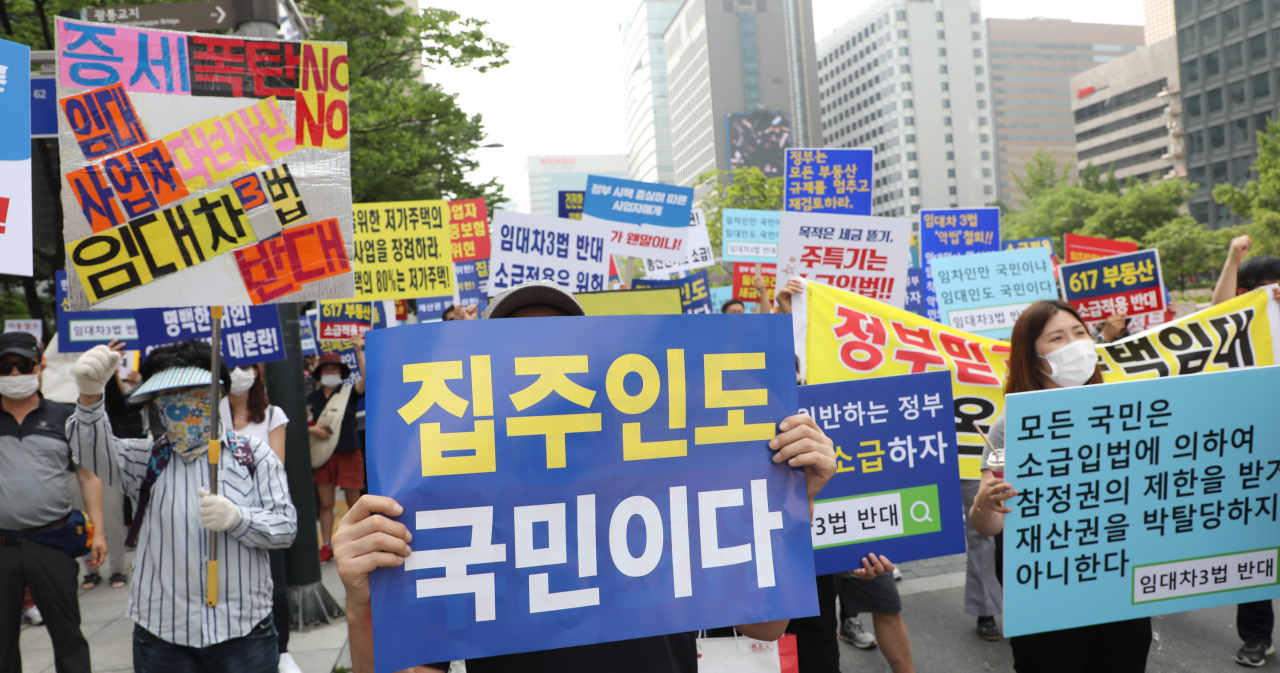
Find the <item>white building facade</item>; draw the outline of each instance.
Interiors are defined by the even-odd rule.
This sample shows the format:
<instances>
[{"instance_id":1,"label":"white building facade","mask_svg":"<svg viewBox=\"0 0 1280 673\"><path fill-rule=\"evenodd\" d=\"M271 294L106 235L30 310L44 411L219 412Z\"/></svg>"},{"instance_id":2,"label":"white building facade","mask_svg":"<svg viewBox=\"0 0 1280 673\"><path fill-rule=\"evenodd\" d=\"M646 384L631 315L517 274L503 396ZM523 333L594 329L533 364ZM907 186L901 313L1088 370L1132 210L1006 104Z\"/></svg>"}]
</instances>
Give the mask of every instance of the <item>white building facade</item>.
<instances>
[{"instance_id":1,"label":"white building facade","mask_svg":"<svg viewBox=\"0 0 1280 673\"><path fill-rule=\"evenodd\" d=\"M635 180L671 184L675 180L672 162L671 121L667 82L667 66L664 34L681 5L681 0L642 0L628 23L623 26L624 52L623 72L626 122L630 177Z\"/></svg>"},{"instance_id":2,"label":"white building facade","mask_svg":"<svg viewBox=\"0 0 1280 673\"><path fill-rule=\"evenodd\" d=\"M533 156L528 158L530 214L556 217L558 213L558 191L584 191L588 174L630 179L629 155L557 155L552 156Z\"/></svg>"}]
</instances>

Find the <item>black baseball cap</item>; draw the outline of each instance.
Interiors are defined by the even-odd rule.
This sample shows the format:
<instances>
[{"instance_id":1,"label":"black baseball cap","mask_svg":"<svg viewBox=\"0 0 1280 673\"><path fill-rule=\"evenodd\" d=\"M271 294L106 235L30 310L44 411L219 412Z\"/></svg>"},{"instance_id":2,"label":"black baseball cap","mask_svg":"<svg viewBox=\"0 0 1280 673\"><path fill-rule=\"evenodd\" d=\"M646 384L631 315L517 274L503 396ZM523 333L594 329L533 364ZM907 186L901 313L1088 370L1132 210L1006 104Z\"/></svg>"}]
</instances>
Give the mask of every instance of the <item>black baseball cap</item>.
<instances>
[{"instance_id":1,"label":"black baseball cap","mask_svg":"<svg viewBox=\"0 0 1280 673\"><path fill-rule=\"evenodd\" d=\"M36 359L40 357L39 343L34 336L26 332L7 332L0 335L0 356L14 354L31 359Z\"/></svg>"}]
</instances>

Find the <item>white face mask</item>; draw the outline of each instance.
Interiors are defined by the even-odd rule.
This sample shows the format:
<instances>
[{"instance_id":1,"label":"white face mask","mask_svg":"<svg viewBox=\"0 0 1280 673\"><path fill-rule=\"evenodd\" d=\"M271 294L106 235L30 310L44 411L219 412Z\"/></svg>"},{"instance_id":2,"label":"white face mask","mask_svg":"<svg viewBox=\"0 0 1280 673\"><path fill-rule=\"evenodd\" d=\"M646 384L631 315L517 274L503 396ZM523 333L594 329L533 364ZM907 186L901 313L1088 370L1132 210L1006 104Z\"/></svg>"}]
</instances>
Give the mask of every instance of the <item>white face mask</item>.
<instances>
[{"instance_id":1,"label":"white face mask","mask_svg":"<svg viewBox=\"0 0 1280 673\"><path fill-rule=\"evenodd\" d=\"M237 368L230 372L231 383L230 392L232 396L239 396L243 395L249 391L257 377L256 370L251 369L247 371Z\"/></svg>"},{"instance_id":2,"label":"white face mask","mask_svg":"<svg viewBox=\"0 0 1280 673\"><path fill-rule=\"evenodd\" d=\"M322 386L330 388L336 388L342 384L342 379L340 375L334 374L322 375L320 382Z\"/></svg>"},{"instance_id":3,"label":"white face mask","mask_svg":"<svg viewBox=\"0 0 1280 673\"><path fill-rule=\"evenodd\" d=\"M1046 376L1062 387L1072 387L1082 385L1090 379L1096 370L1098 359L1095 344L1090 340L1082 339L1073 341L1041 357L1049 363L1051 370Z\"/></svg>"},{"instance_id":4,"label":"white face mask","mask_svg":"<svg viewBox=\"0 0 1280 673\"><path fill-rule=\"evenodd\" d=\"M25 375L21 374L5 376L0 376L0 396L16 400L25 399L36 393L39 387L39 378L38 374L33 373Z\"/></svg>"}]
</instances>

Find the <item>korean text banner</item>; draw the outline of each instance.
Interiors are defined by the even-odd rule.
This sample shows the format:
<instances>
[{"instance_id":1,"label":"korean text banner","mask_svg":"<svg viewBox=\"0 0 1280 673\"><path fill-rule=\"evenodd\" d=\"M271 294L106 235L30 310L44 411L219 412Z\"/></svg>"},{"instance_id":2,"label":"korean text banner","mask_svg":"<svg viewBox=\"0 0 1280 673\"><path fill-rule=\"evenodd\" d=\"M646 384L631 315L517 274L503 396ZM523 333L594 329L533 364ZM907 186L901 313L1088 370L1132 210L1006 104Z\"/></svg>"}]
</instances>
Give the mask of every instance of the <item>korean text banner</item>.
<instances>
[{"instance_id":1,"label":"korean text banner","mask_svg":"<svg viewBox=\"0 0 1280 673\"><path fill-rule=\"evenodd\" d=\"M371 579L376 671L386 673L417 664L571 646L817 614L804 471L773 464L767 444L776 435L776 424L797 408L788 319L782 316L642 316L597 318L542 318L534 331L520 320L435 323L370 333L367 466L371 493L392 497L405 508L401 519L413 533L412 554L401 567L376 570Z\"/></svg>"},{"instance_id":2,"label":"korean text banner","mask_svg":"<svg viewBox=\"0 0 1280 673\"><path fill-rule=\"evenodd\" d=\"M568 219L582 219L584 197L585 191L565 190L558 191L558 217Z\"/></svg>"},{"instance_id":3,"label":"korean text banner","mask_svg":"<svg viewBox=\"0 0 1280 673\"><path fill-rule=\"evenodd\" d=\"M317 337L321 342L333 340L346 340L353 336L361 336L371 330L373 325L373 306L368 302L322 301L320 307Z\"/></svg>"},{"instance_id":4,"label":"korean text banner","mask_svg":"<svg viewBox=\"0 0 1280 673\"><path fill-rule=\"evenodd\" d=\"M961 479L978 479L983 441L974 428L976 424L985 432L1003 409L1009 344L948 327L876 301L814 282L807 282L805 292L793 297L793 320L797 353L808 384L867 379L950 370L959 466Z\"/></svg>"},{"instance_id":5,"label":"korean text banner","mask_svg":"<svg viewBox=\"0 0 1280 673\"><path fill-rule=\"evenodd\" d=\"M932 320L937 317L936 300L931 292L928 296L933 303L932 316L930 314L926 300L923 270L917 267L913 267L908 270L907 290L904 310Z\"/></svg>"},{"instance_id":6,"label":"korean text banner","mask_svg":"<svg viewBox=\"0 0 1280 673\"><path fill-rule=\"evenodd\" d=\"M30 74L30 50L28 46L0 39L0 74L0 90L0 117L4 122L0 129L0 273L30 277L33 273L33 214L31 152L32 113Z\"/></svg>"},{"instance_id":7,"label":"korean text banner","mask_svg":"<svg viewBox=\"0 0 1280 673\"><path fill-rule=\"evenodd\" d=\"M815 213L783 212L780 224L778 270L779 282L783 284L791 277L807 278L882 301L896 307L902 307L905 302L911 223L907 219Z\"/></svg>"},{"instance_id":8,"label":"korean text banner","mask_svg":"<svg viewBox=\"0 0 1280 673\"><path fill-rule=\"evenodd\" d=\"M55 271L56 295L56 312L59 352L68 353L86 351L97 345L105 345L114 340L120 340L129 349L137 349L138 329L134 312L129 310L75 312L68 310L70 304L67 294L68 281L64 271Z\"/></svg>"},{"instance_id":9,"label":"korean text banner","mask_svg":"<svg viewBox=\"0 0 1280 673\"><path fill-rule=\"evenodd\" d=\"M774 211L729 209L722 210L722 259L726 262L750 262L775 263L777 258L780 212Z\"/></svg>"},{"instance_id":10,"label":"korean text banner","mask_svg":"<svg viewBox=\"0 0 1280 673\"><path fill-rule=\"evenodd\" d=\"M605 251L606 230L584 221L577 221L498 210L494 213L492 255L489 266L488 294L493 297L505 290L533 280L552 280L572 292L604 291L609 261Z\"/></svg>"},{"instance_id":11,"label":"korean text banner","mask_svg":"<svg viewBox=\"0 0 1280 673\"><path fill-rule=\"evenodd\" d=\"M305 314L300 316L299 325L301 348L304 355L317 355L317 342L313 328L313 321L309 318L310 310ZM314 311L318 314L318 308Z\"/></svg>"},{"instance_id":12,"label":"korean text banner","mask_svg":"<svg viewBox=\"0 0 1280 673\"><path fill-rule=\"evenodd\" d=\"M784 189L784 211L815 212L871 216L872 203L873 167L874 154L872 149L787 149L786 154Z\"/></svg>"},{"instance_id":13,"label":"korean text banner","mask_svg":"<svg viewBox=\"0 0 1280 673\"><path fill-rule=\"evenodd\" d=\"M816 574L823 575L861 567L860 559L870 553L882 554L897 563L964 552L965 541L950 375L943 370L923 374L802 386L798 392L801 410L810 414L836 446L837 471L814 504L812 531Z\"/></svg>"},{"instance_id":14,"label":"korean text banner","mask_svg":"<svg viewBox=\"0 0 1280 673\"><path fill-rule=\"evenodd\" d=\"M285 359L285 352L277 307L273 305L257 306L239 305L225 307L221 323L222 356L227 368ZM209 307L186 307L184 308L140 309L134 311L138 329L138 349L142 351L144 360L155 348L196 338L210 343L213 336Z\"/></svg>"},{"instance_id":15,"label":"korean text banner","mask_svg":"<svg viewBox=\"0 0 1280 673\"><path fill-rule=\"evenodd\" d=\"M1001 247L1002 250L1009 250L1041 247L1050 249L1052 255L1053 247L1053 239L1050 237L1036 237L1038 238L1018 239L1002 240Z\"/></svg>"},{"instance_id":16,"label":"korean text banner","mask_svg":"<svg viewBox=\"0 0 1280 673\"><path fill-rule=\"evenodd\" d=\"M453 266L450 239L450 205L442 200L355 204L354 209L354 262L356 297L365 300L452 296L454 292Z\"/></svg>"},{"instance_id":17,"label":"korean text banner","mask_svg":"<svg viewBox=\"0 0 1280 673\"><path fill-rule=\"evenodd\" d=\"M777 279L776 264L756 264L736 262L733 266L734 275L732 289L733 293L732 297L741 301L751 303L758 303L761 299L755 285L757 274L764 278L765 294L771 305L775 296Z\"/></svg>"},{"instance_id":18,"label":"korean text banner","mask_svg":"<svg viewBox=\"0 0 1280 673\"><path fill-rule=\"evenodd\" d=\"M448 228L453 262L458 262L484 260L490 258L490 242L487 206L483 197L464 200L448 202L449 212Z\"/></svg>"},{"instance_id":19,"label":"korean text banner","mask_svg":"<svg viewBox=\"0 0 1280 673\"><path fill-rule=\"evenodd\" d=\"M1185 378L1179 377L1009 395L1005 478L1020 493L1006 503L1013 511L1005 515L1004 571L1006 635L1011 636L1275 598L1280 595L1277 579L1280 490L1280 460L1273 448L1280 426L1271 395L1247 393L1280 389L1280 368L1264 367Z\"/></svg>"},{"instance_id":20,"label":"korean text banner","mask_svg":"<svg viewBox=\"0 0 1280 673\"><path fill-rule=\"evenodd\" d=\"M701 271L682 278L669 280L635 279L632 283L632 287L638 290L651 288L676 287L680 289L683 312L687 314L707 314L714 313L710 298L708 280L706 271Z\"/></svg>"},{"instance_id":21,"label":"korean text banner","mask_svg":"<svg viewBox=\"0 0 1280 673\"><path fill-rule=\"evenodd\" d=\"M1069 263L1112 256L1118 254L1137 251L1138 247L1137 243L1066 233L1064 237L1064 248L1065 262Z\"/></svg>"},{"instance_id":22,"label":"korean text banner","mask_svg":"<svg viewBox=\"0 0 1280 673\"><path fill-rule=\"evenodd\" d=\"M61 19L57 20L59 142L69 294L71 308L139 308L296 302L352 296L352 216L349 169L347 91L350 80L344 43L296 42L134 28Z\"/></svg>"},{"instance_id":23,"label":"korean text banner","mask_svg":"<svg viewBox=\"0 0 1280 673\"><path fill-rule=\"evenodd\" d=\"M923 266L928 266L928 262L934 258L996 251L1000 250L1000 212L998 208L921 210L919 230Z\"/></svg>"},{"instance_id":24,"label":"korean text banner","mask_svg":"<svg viewBox=\"0 0 1280 673\"><path fill-rule=\"evenodd\" d=\"M1055 300L1058 296L1050 249L1038 247L979 254L936 258L932 260L934 294L942 323L983 336L1008 339L1018 318L1034 300Z\"/></svg>"},{"instance_id":25,"label":"korean text banner","mask_svg":"<svg viewBox=\"0 0 1280 673\"><path fill-rule=\"evenodd\" d=\"M701 208L693 208L687 238L686 253L684 259L680 262L649 259L644 260L646 275L650 277L659 277L680 272L688 272L714 265L716 261L707 230L704 213Z\"/></svg>"},{"instance_id":26,"label":"korean text banner","mask_svg":"<svg viewBox=\"0 0 1280 673\"><path fill-rule=\"evenodd\" d=\"M1066 299L1087 323L1102 320L1114 314L1134 315L1149 313L1162 313L1165 309L1165 292L1157 249L1150 249L1061 265L1061 274Z\"/></svg>"},{"instance_id":27,"label":"korean text banner","mask_svg":"<svg viewBox=\"0 0 1280 673\"><path fill-rule=\"evenodd\" d=\"M673 228L682 228L688 225L694 198L692 188L593 175L588 175L582 210L583 215L610 221L640 225L644 224Z\"/></svg>"}]
</instances>

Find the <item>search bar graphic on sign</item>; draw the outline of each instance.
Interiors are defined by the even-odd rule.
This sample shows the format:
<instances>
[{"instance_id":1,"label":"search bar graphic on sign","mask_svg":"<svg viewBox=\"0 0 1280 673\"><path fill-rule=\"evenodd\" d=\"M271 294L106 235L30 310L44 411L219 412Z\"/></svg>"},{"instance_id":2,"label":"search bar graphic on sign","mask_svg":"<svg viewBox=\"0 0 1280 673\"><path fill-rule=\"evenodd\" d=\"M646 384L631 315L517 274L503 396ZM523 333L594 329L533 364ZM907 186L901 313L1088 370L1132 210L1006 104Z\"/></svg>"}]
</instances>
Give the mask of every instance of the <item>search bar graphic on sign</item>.
<instances>
[{"instance_id":1,"label":"search bar graphic on sign","mask_svg":"<svg viewBox=\"0 0 1280 673\"><path fill-rule=\"evenodd\" d=\"M937 485L930 485L814 502L814 514L811 529L814 549L939 532L942 525L935 515L939 510Z\"/></svg>"}]
</instances>

